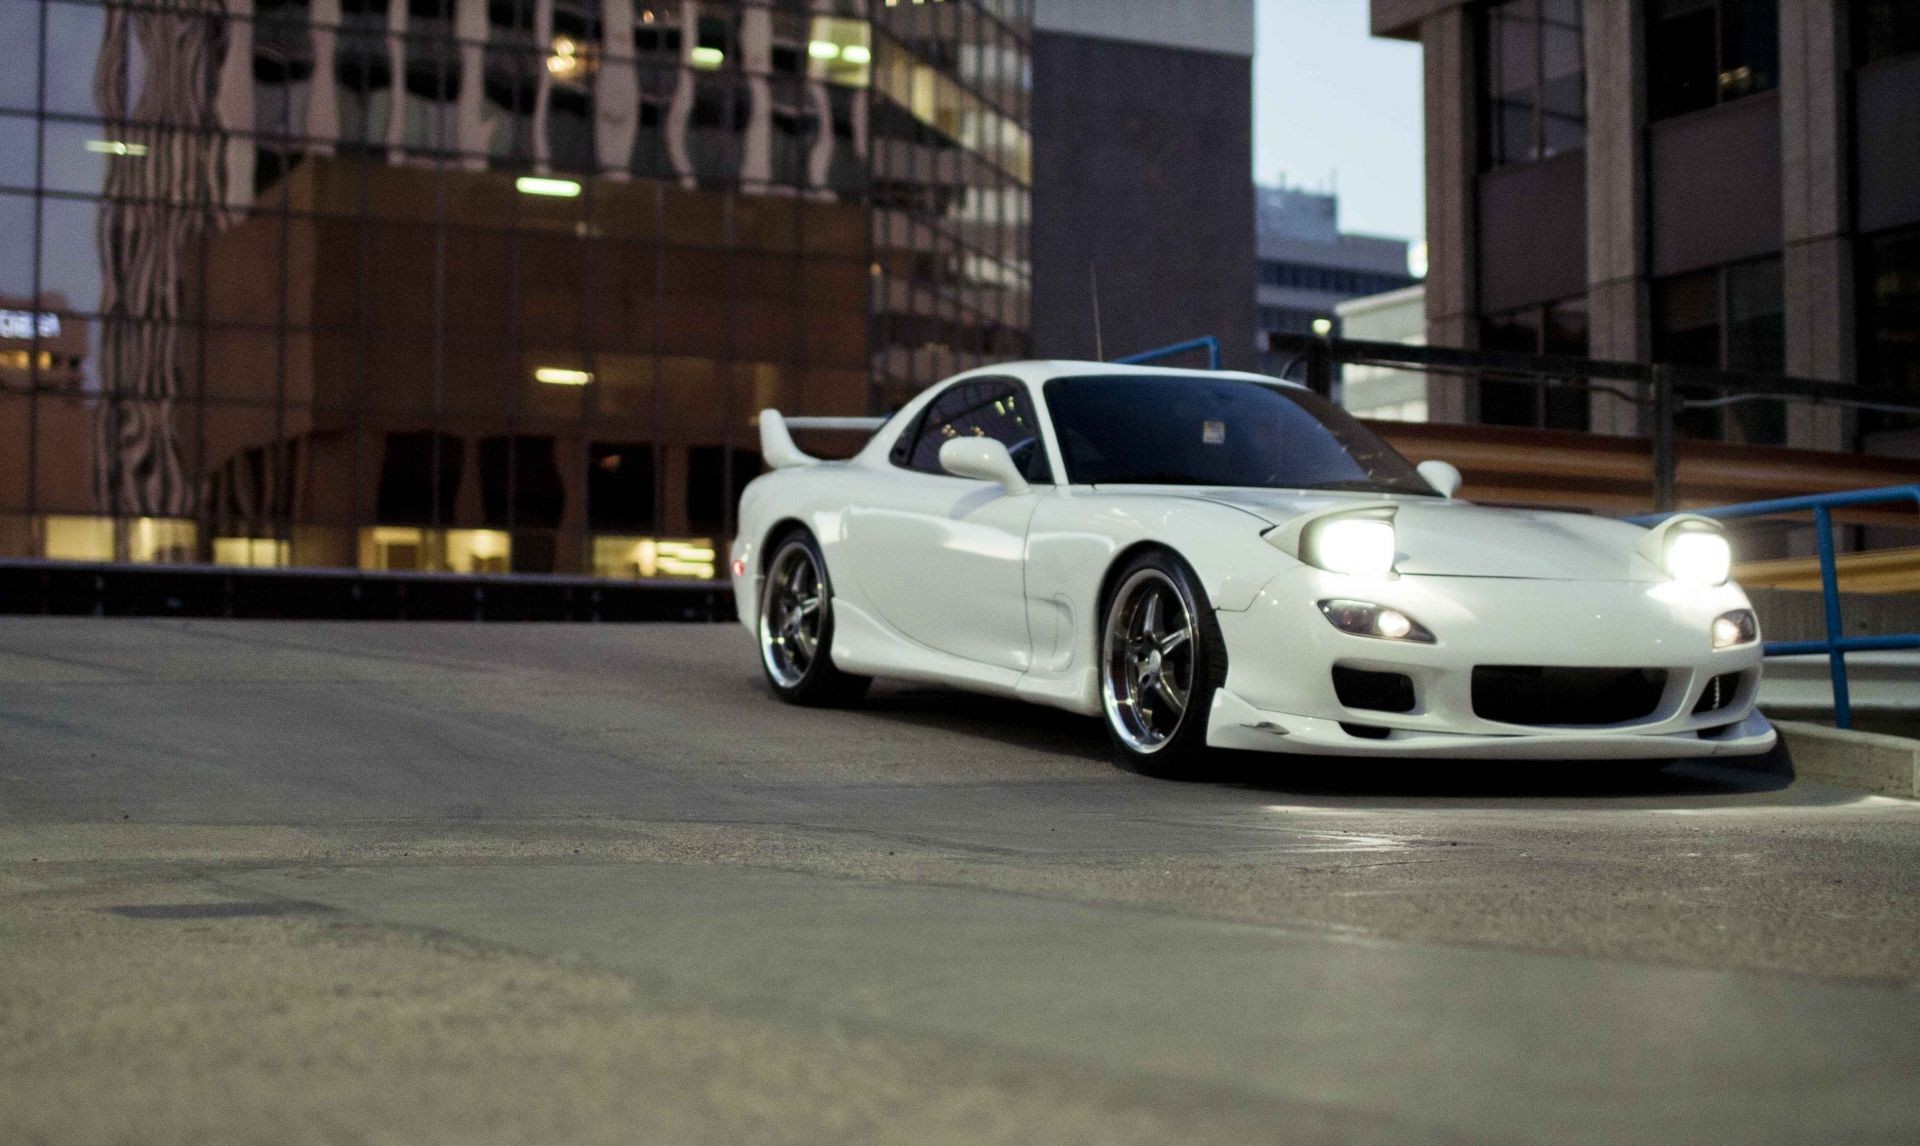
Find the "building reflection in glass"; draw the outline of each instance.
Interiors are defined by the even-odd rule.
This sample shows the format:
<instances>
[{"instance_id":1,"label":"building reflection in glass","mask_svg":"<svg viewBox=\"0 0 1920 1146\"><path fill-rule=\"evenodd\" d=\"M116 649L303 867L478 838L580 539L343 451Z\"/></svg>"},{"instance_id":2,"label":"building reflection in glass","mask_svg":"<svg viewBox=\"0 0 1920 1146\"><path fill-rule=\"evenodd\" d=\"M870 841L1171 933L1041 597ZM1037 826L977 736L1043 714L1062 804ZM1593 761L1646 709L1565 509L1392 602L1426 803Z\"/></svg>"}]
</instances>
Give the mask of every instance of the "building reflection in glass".
<instances>
[{"instance_id":1,"label":"building reflection in glass","mask_svg":"<svg viewBox=\"0 0 1920 1146\"><path fill-rule=\"evenodd\" d=\"M763 406L825 414L882 409L946 371L1024 352L1027 324L1026 3L813 1L763 4L629 0L17 0L0 16L0 556L497 572L588 572L611 577L710 576L740 488L760 470L751 416Z\"/></svg>"}]
</instances>

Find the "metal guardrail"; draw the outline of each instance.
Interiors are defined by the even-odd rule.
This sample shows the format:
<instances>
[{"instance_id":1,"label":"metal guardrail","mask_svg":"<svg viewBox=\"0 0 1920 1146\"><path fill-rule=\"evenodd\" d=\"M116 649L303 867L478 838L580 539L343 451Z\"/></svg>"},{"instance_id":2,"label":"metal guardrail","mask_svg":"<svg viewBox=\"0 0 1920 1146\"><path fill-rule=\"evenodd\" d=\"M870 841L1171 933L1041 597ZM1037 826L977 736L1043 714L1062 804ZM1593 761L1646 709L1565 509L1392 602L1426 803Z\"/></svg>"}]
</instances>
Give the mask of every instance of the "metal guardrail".
<instances>
[{"instance_id":1,"label":"metal guardrail","mask_svg":"<svg viewBox=\"0 0 1920 1146\"><path fill-rule=\"evenodd\" d=\"M1920 633L1853 637L1844 636L1831 517L1832 509L1913 501L1920 508L1920 484L1839 493L1778 499L1687 511L1715 519L1737 519L1812 511L1817 537L1826 632L1825 640L1769 642L1763 646L1766 656L1827 654L1832 682L1836 726L1845 730L1853 726L1845 655L1849 652L1884 651L1920 649ZM1626 519L1638 524L1653 524L1671 515L1662 513Z\"/></svg>"},{"instance_id":2,"label":"metal guardrail","mask_svg":"<svg viewBox=\"0 0 1920 1146\"><path fill-rule=\"evenodd\" d=\"M1836 562L1841 591L1857 593L1911 593L1920 589L1920 545L1872 551L1838 554ZM1734 573L1742 586L1748 589L1773 589L1804 592L1818 589L1821 583L1818 556L1777 558L1739 562Z\"/></svg>"},{"instance_id":3,"label":"metal guardrail","mask_svg":"<svg viewBox=\"0 0 1920 1146\"><path fill-rule=\"evenodd\" d=\"M1115 359L1115 364L1141 365L1204 349L1208 352L1208 369L1218 371L1221 367L1221 348L1218 339L1212 335L1190 340Z\"/></svg>"},{"instance_id":4,"label":"metal guardrail","mask_svg":"<svg viewBox=\"0 0 1920 1146\"><path fill-rule=\"evenodd\" d=\"M1330 397L1339 365L1346 364L1378 366L1479 379L1533 381L1550 388L1605 392L1646 411L1646 429L1652 443L1654 508L1666 512L1676 508L1680 440L1678 420L1680 413L1764 400L1844 409L1920 415L1920 408L1906 392L1864 384L1663 364L1453 348L1306 335L1270 333L1269 350L1293 356L1281 376L1291 375L1296 365L1303 367L1307 386ZM1694 397L1705 390L1719 393L1719 397Z\"/></svg>"},{"instance_id":5,"label":"metal guardrail","mask_svg":"<svg viewBox=\"0 0 1920 1146\"><path fill-rule=\"evenodd\" d=\"M402 620L608 622L733 620L735 613L731 587L726 581L618 580L559 575L430 573L329 568L251 568L191 565L144 565L0 558L0 615L158 616L282 620Z\"/></svg>"}]
</instances>

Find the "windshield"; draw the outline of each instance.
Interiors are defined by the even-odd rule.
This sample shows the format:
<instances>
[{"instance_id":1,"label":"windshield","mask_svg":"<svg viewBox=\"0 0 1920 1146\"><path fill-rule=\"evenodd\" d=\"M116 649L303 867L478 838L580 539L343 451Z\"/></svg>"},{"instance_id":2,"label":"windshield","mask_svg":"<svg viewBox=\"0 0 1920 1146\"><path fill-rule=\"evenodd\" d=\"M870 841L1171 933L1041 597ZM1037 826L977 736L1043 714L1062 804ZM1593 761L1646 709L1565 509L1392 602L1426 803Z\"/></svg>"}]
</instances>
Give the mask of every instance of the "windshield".
<instances>
[{"instance_id":1,"label":"windshield","mask_svg":"<svg viewBox=\"0 0 1920 1146\"><path fill-rule=\"evenodd\" d=\"M1064 377L1046 382L1045 393L1070 482L1088 484L1147 484L1347 490L1439 496L1405 458L1344 411L1312 393L1298 388L1201 375L1166 376Z\"/></svg>"}]
</instances>

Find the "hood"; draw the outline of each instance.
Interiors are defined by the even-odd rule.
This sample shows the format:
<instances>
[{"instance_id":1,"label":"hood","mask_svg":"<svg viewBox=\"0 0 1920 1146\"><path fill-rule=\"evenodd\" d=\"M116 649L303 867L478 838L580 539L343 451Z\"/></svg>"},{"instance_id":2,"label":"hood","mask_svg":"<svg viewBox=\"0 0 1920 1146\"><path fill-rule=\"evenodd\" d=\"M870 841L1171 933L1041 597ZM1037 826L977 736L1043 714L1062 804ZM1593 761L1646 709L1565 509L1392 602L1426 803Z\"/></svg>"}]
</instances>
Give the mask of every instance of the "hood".
<instances>
[{"instance_id":1,"label":"hood","mask_svg":"<svg viewBox=\"0 0 1920 1146\"><path fill-rule=\"evenodd\" d=\"M1349 504L1378 504L1384 500L1396 502L1395 526L1400 558L1396 567L1404 575L1480 577L1553 580L1660 581L1665 575L1635 553L1647 530L1615 519L1572 513L1495 508L1430 497L1392 497L1306 491L1247 489L1186 489L1181 495L1239 508L1277 526L1297 516Z\"/></svg>"}]
</instances>

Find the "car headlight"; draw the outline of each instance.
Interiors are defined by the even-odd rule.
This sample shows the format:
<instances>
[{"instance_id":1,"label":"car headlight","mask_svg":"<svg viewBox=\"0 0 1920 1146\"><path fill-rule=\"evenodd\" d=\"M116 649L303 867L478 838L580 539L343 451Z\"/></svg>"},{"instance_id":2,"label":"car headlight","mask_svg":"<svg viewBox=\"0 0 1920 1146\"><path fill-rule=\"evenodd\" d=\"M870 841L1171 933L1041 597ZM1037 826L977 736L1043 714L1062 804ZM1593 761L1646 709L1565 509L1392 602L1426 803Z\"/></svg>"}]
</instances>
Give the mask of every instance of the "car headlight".
<instances>
[{"instance_id":1,"label":"car headlight","mask_svg":"<svg viewBox=\"0 0 1920 1146\"><path fill-rule=\"evenodd\" d=\"M1335 599L1318 602L1318 606L1329 622L1342 631L1353 635L1392 640L1431 644L1437 641L1431 631L1398 610L1363 601Z\"/></svg>"},{"instance_id":2,"label":"car headlight","mask_svg":"<svg viewBox=\"0 0 1920 1146\"><path fill-rule=\"evenodd\" d=\"M1702 529L1676 530L1666 541L1664 560L1666 572L1677 581L1700 586L1715 586L1726 583L1730 575L1732 560L1730 545L1720 533Z\"/></svg>"},{"instance_id":3,"label":"car headlight","mask_svg":"<svg viewBox=\"0 0 1920 1146\"><path fill-rule=\"evenodd\" d=\"M1306 540L1304 557L1309 563L1328 571L1351 575L1385 577L1392 572L1396 553L1396 536L1392 521L1376 518L1354 517L1335 517L1314 525Z\"/></svg>"},{"instance_id":4,"label":"car headlight","mask_svg":"<svg viewBox=\"0 0 1920 1146\"><path fill-rule=\"evenodd\" d=\"M1712 647L1717 650L1753 643L1758 639L1757 618L1751 609L1741 609L1726 613L1715 619L1711 626Z\"/></svg>"}]
</instances>

